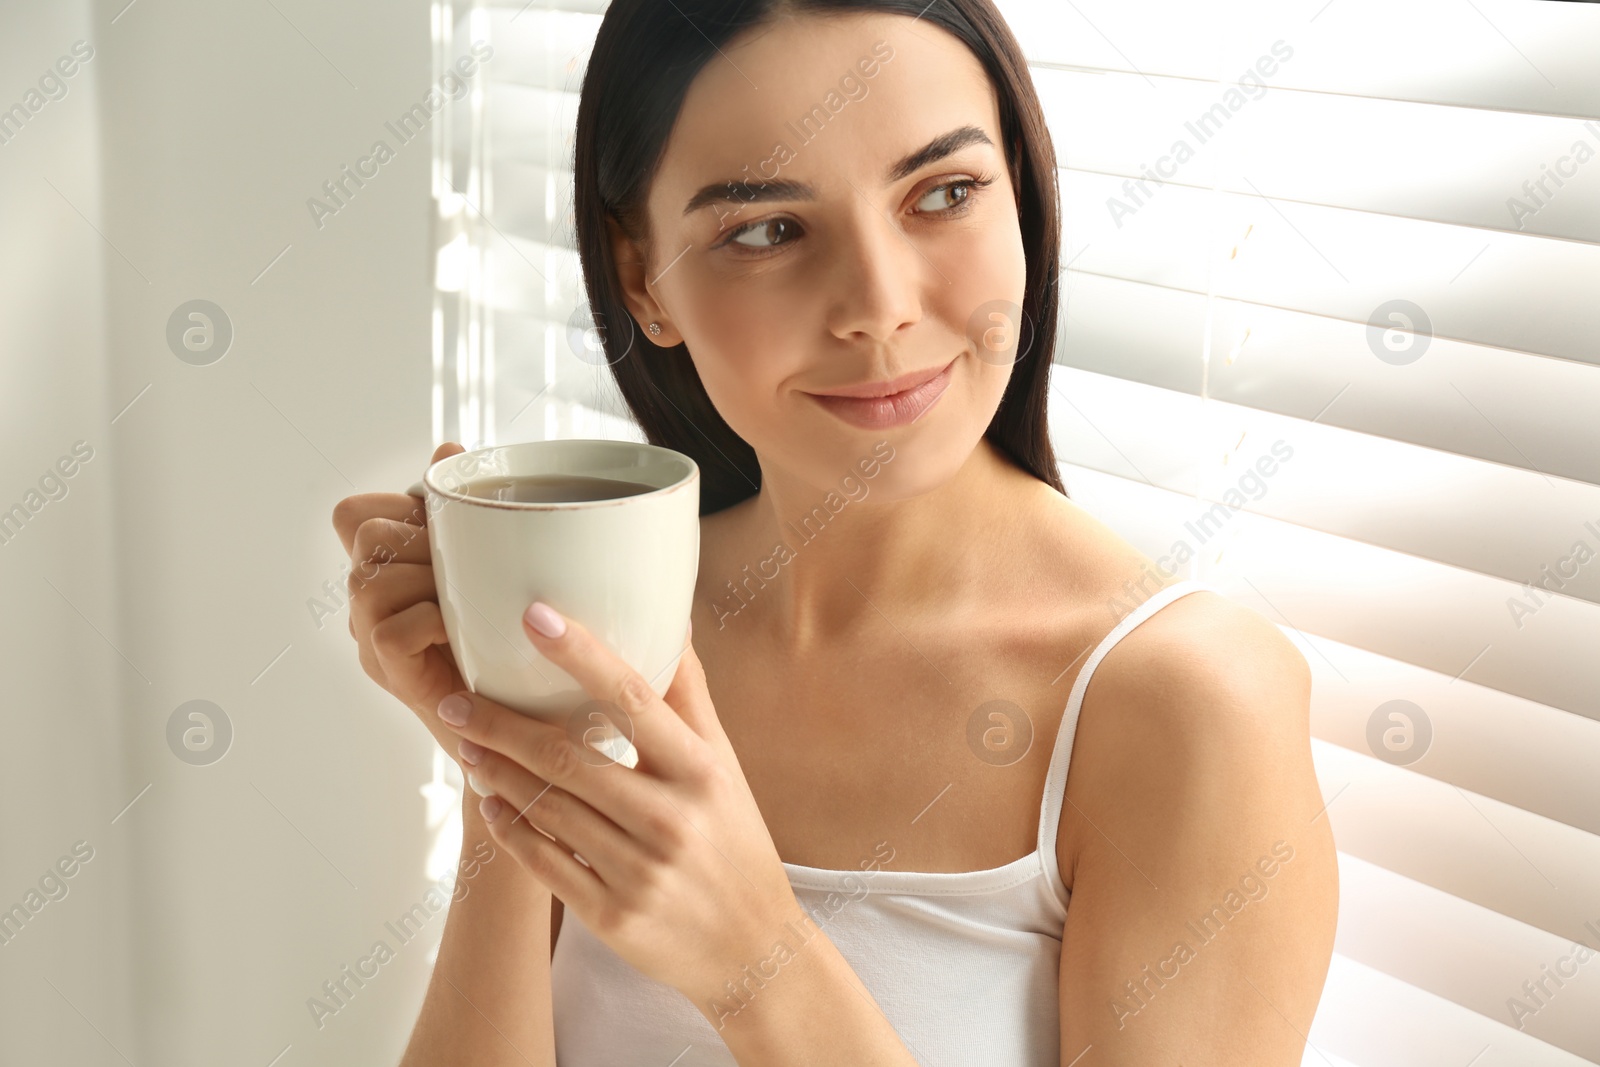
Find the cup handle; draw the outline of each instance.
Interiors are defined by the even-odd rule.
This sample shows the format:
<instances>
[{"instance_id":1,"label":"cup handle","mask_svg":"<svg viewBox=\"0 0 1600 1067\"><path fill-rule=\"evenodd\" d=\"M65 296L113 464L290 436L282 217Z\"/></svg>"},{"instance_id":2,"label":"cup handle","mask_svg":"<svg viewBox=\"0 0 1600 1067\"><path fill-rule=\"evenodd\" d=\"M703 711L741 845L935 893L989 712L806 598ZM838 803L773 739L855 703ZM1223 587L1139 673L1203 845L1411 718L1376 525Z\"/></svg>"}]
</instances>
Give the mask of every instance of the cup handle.
<instances>
[{"instance_id":1,"label":"cup handle","mask_svg":"<svg viewBox=\"0 0 1600 1067\"><path fill-rule=\"evenodd\" d=\"M425 499L427 496L426 488L423 482L420 480L411 485L405 492L409 495Z\"/></svg>"}]
</instances>

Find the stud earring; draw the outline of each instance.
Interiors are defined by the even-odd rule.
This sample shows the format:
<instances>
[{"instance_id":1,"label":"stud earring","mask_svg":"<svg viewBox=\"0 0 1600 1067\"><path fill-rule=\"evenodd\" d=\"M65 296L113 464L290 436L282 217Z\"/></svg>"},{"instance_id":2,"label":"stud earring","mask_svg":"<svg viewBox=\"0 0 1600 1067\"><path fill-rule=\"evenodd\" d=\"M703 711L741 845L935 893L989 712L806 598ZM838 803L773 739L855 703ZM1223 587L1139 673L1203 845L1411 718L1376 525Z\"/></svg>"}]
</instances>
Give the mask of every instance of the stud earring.
<instances>
[{"instance_id":1,"label":"stud earring","mask_svg":"<svg viewBox=\"0 0 1600 1067\"><path fill-rule=\"evenodd\" d=\"M661 331L660 323L652 322L648 326L649 332L653 335L660 335Z\"/></svg>"}]
</instances>

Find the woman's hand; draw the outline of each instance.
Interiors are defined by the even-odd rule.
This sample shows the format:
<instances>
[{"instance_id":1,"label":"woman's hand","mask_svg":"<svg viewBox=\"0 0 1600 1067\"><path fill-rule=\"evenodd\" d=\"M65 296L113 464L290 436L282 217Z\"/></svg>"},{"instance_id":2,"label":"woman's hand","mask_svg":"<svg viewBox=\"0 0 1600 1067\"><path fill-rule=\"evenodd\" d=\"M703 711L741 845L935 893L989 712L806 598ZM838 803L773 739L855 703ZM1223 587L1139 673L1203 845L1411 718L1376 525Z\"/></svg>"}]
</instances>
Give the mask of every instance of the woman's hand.
<instances>
[{"instance_id":1,"label":"woman's hand","mask_svg":"<svg viewBox=\"0 0 1600 1067\"><path fill-rule=\"evenodd\" d=\"M453 657L437 600L424 501L403 493L369 493L344 498L333 509L333 524L352 562L348 585L351 636L357 641L361 666L371 678L413 710L452 759L457 759L457 739L437 718L435 707L443 696L465 687ZM465 451L460 444L448 442L436 449L431 462Z\"/></svg>"},{"instance_id":2,"label":"woman's hand","mask_svg":"<svg viewBox=\"0 0 1600 1067\"><path fill-rule=\"evenodd\" d=\"M614 952L643 974L679 989L703 1010L709 998L727 999L724 982L738 982L768 959L780 937L794 946L816 932L794 896L777 852L710 700L701 663L687 643L665 697L580 624L536 603L523 618L524 631L537 651L577 680L595 701L574 710L586 719L558 726L523 715L469 692L452 693L439 705L439 715L463 737L459 750L493 836ZM630 738L640 758L631 769L573 741L612 724ZM551 638L533 627L530 620L553 623Z\"/></svg>"}]
</instances>

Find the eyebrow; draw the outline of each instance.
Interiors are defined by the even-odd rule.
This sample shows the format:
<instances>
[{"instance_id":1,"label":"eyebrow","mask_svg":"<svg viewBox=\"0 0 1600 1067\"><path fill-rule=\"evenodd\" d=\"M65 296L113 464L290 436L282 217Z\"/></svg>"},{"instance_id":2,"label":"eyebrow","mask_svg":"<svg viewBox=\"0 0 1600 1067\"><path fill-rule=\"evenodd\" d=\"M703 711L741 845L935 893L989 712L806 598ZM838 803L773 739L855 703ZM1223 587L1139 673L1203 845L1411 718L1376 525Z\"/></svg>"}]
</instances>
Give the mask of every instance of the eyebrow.
<instances>
[{"instance_id":1,"label":"eyebrow","mask_svg":"<svg viewBox=\"0 0 1600 1067\"><path fill-rule=\"evenodd\" d=\"M689 199L683 212L686 216L707 205L719 202L746 204L767 201L816 200L816 190L807 183L784 179L750 182L738 178L706 184ZM886 172L885 184L893 183L932 163L973 144L994 144L987 134L978 126L966 125L939 136L895 162Z\"/></svg>"}]
</instances>

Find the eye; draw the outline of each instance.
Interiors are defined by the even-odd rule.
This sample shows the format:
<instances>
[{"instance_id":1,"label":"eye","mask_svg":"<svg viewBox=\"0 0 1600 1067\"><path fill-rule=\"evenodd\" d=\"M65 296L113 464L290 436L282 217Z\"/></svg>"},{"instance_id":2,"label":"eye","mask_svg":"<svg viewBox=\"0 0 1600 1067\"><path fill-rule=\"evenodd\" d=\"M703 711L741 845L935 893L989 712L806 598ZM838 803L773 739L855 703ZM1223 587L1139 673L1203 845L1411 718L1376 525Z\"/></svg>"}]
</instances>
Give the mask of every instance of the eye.
<instances>
[{"instance_id":1,"label":"eye","mask_svg":"<svg viewBox=\"0 0 1600 1067\"><path fill-rule=\"evenodd\" d=\"M959 179L936 186L929 190L918 203L920 205L932 198L938 198L949 202L919 209L921 213L956 213L958 209L963 208L971 198L973 192L990 184L993 179L988 177L973 179Z\"/></svg>"},{"instance_id":2,"label":"eye","mask_svg":"<svg viewBox=\"0 0 1600 1067\"><path fill-rule=\"evenodd\" d=\"M792 236L792 232L797 228L792 220L781 218L774 218L742 226L734 231L727 240L748 249L759 251L774 247L787 241L774 241L768 244L746 242L743 238L754 235L763 235L769 239L773 238L775 229L781 229L786 236Z\"/></svg>"}]
</instances>

